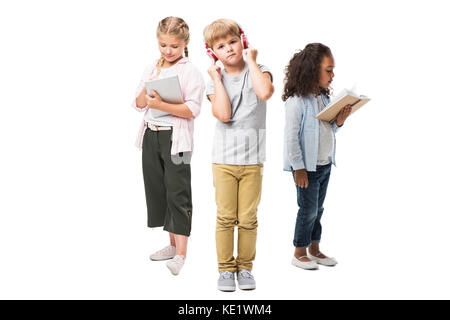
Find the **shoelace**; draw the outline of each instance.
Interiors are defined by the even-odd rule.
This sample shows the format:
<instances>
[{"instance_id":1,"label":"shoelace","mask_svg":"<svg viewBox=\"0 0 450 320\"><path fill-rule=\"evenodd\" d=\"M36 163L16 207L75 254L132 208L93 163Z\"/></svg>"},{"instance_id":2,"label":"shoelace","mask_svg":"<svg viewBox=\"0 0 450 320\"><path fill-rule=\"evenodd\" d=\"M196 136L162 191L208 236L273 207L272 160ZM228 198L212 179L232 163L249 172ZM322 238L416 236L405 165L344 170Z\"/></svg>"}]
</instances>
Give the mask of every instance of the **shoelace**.
<instances>
[{"instance_id":1,"label":"shoelace","mask_svg":"<svg viewBox=\"0 0 450 320\"><path fill-rule=\"evenodd\" d=\"M245 270L243 271L241 271L240 274L241 277L249 279L253 279L253 277L251 273Z\"/></svg>"},{"instance_id":2,"label":"shoelace","mask_svg":"<svg viewBox=\"0 0 450 320\"><path fill-rule=\"evenodd\" d=\"M226 271L222 273L220 277L222 279L232 279L233 277L233 273L228 271Z\"/></svg>"},{"instance_id":3,"label":"shoelace","mask_svg":"<svg viewBox=\"0 0 450 320\"><path fill-rule=\"evenodd\" d=\"M169 252L171 249L172 251L172 247L170 246L168 246L164 248L157 252L157 254L165 254Z\"/></svg>"}]
</instances>

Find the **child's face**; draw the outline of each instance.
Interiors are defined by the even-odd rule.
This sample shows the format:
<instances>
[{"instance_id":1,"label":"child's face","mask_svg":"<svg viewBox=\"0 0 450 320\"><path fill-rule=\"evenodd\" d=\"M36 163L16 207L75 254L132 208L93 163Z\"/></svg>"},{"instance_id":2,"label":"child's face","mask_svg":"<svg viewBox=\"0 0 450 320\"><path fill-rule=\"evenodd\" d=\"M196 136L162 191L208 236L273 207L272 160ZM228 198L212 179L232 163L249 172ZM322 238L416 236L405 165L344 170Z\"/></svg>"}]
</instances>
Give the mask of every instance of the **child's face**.
<instances>
[{"instance_id":1,"label":"child's face","mask_svg":"<svg viewBox=\"0 0 450 320\"><path fill-rule=\"evenodd\" d=\"M325 56L322 60L320 68L319 86L322 88L326 89L330 86L332 81L334 77L334 73L333 71L335 66L334 65L334 60L332 56Z\"/></svg>"},{"instance_id":2,"label":"child's face","mask_svg":"<svg viewBox=\"0 0 450 320\"><path fill-rule=\"evenodd\" d=\"M240 63L243 59L242 51L243 53L243 47L239 36L233 35L229 35L225 37L220 39L215 42L213 46L213 50L219 60L225 65L234 65Z\"/></svg>"},{"instance_id":3,"label":"child's face","mask_svg":"<svg viewBox=\"0 0 450 320\"><path fill-rule=\"evenodd\" d=\"M172 35L164 34L158 35L159 49L165 60L169 62L174 62L182 57L185 46L187 45L184 40Z\"/></svg>"}]
</instances>

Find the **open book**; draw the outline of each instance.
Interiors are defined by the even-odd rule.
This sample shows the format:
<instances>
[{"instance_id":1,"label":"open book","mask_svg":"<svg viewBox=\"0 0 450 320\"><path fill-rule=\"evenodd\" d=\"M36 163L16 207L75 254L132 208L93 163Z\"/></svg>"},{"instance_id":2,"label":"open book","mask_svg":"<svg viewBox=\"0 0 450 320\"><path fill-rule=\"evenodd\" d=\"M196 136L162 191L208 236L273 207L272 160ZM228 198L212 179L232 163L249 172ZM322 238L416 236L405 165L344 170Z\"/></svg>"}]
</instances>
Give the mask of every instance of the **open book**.
<instances>
[{"instance_id":1,"label":"open book","mask_svg":"<svg viewBox=\"0 0 450 320\"><path fill-rule=\"evenodd\" d=\"M352 105L351 115L368 102L370 101L370 98L362 95L358 95L350 91L351 90L343 89L337 96L333 98L330 102L316 117L317 119L322 120L329 122L335 121L339 112L347 105Z\"/></svg>"},{"instance_id":2,"label":"open book","mask_svg":"<svg viewBox=\"0 0 450 320\"><path fill-rule=\"evenodd\" d=\"M151 80L145 83L147 94L151 95L152 90L156 91L164 102L172 104L182 104L184 103L181 89L178 77L177 75L169 77L160 79ZM149 109L153 117L160 117L169 114L169 113L154 109Z\"/></svg>"}]
</instances>

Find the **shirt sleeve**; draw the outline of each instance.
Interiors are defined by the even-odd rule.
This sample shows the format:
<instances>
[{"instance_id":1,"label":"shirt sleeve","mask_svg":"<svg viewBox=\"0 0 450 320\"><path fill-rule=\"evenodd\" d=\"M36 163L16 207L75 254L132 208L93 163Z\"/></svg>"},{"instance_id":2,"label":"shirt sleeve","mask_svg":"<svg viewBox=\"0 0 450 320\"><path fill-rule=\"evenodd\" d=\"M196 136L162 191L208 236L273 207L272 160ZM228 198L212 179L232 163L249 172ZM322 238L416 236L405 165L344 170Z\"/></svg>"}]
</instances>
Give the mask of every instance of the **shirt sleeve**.
<instances>
[{"instance_id":1,"label":"shirt sleeve","mask_svg":"<svg viewBox=\"0 0 450 320\"><path fill-rule=\"evenodd\" d=\"M271 80L272 84L273 82L273 76L271 72L270 71L267 66L260 64L258 64L258 66L263 73L267 73L266 72L270 74Z\"/></svg>"},{"instance_id":2,"label":"shirt sleeve","mask_svg":"<svg viewBox=\"0 0 450 320\"><path fill-rule=\"evenodd\" d=\"M286 125L285 130L285 143L287 151L287 155L288 161L294 170L299 170L305 168L302 151L300 146L300 142L299 133L301 129L301 125L303 116L303 108L301 104L301 99L291 97L286 101L285 108L285 121Z\"/></svg>"},{"instance_id":3,"label":"shirt sleeve","mask_svg":"<svg viewBox=\"0 0 450 320\"><path fill-rule=\"evenodd\" d=\"M209 79L207 83L206 90L206 96L208 97L210 95L214 95L215 93L214 84L212 80L213 79Z\"/></svg>"},{"instance_id":4,"label":"shirt sleeve","mask_svg":"<svg viewBox=\"0 0 450 320\"><path fill-rule=\"evenodd\" d=\"M180 76L181 87L184 99L184 103L191 111L195 119L200 113L202 101L205 88L204 80L201 74L196 67L189 63L182 69Z\"/></svg>"},{"instance_id":5,"label":"shirt sleeve","mask_svg":"<svg viewBox=\"0 0 450 320\"><path fill-rule=\"evenodd\" d=\"M152 65L148 65L145 69L142 75L138 86L135 93L135 96L131 104L132 108L140 112L146 111L149 107L147 106L143 108L138 108L136 104L136 99L142 90L145 86L145 82L150 78L154 68Z\"/></svg>"}]
</instances>

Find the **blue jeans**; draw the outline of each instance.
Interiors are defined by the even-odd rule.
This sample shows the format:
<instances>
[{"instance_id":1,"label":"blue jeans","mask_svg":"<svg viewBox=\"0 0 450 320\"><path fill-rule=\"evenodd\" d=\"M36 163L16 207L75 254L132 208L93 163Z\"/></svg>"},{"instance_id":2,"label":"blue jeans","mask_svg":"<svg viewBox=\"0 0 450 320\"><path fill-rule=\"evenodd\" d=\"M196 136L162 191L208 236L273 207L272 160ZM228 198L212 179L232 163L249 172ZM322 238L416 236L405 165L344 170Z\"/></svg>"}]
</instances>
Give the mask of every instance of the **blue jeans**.
<instances>
[{"instance_id":1,"label":"blue jeans","mask_svg":"<svg viewBox=\"0 0 450 320\"><path fill-rule=\"evenodd\" d=\"M299 208L296 223L293 243L296 248L305 248L310 246L312 242L320 242L322 230L322 227L320 221L324 210L323 205L325 198L331 170L331 163L323 166L317 166L316 171L307 171L307 173L309 184L307 188L301 188L297 185L297 200Z\"/></svg>"}]
</instances>

